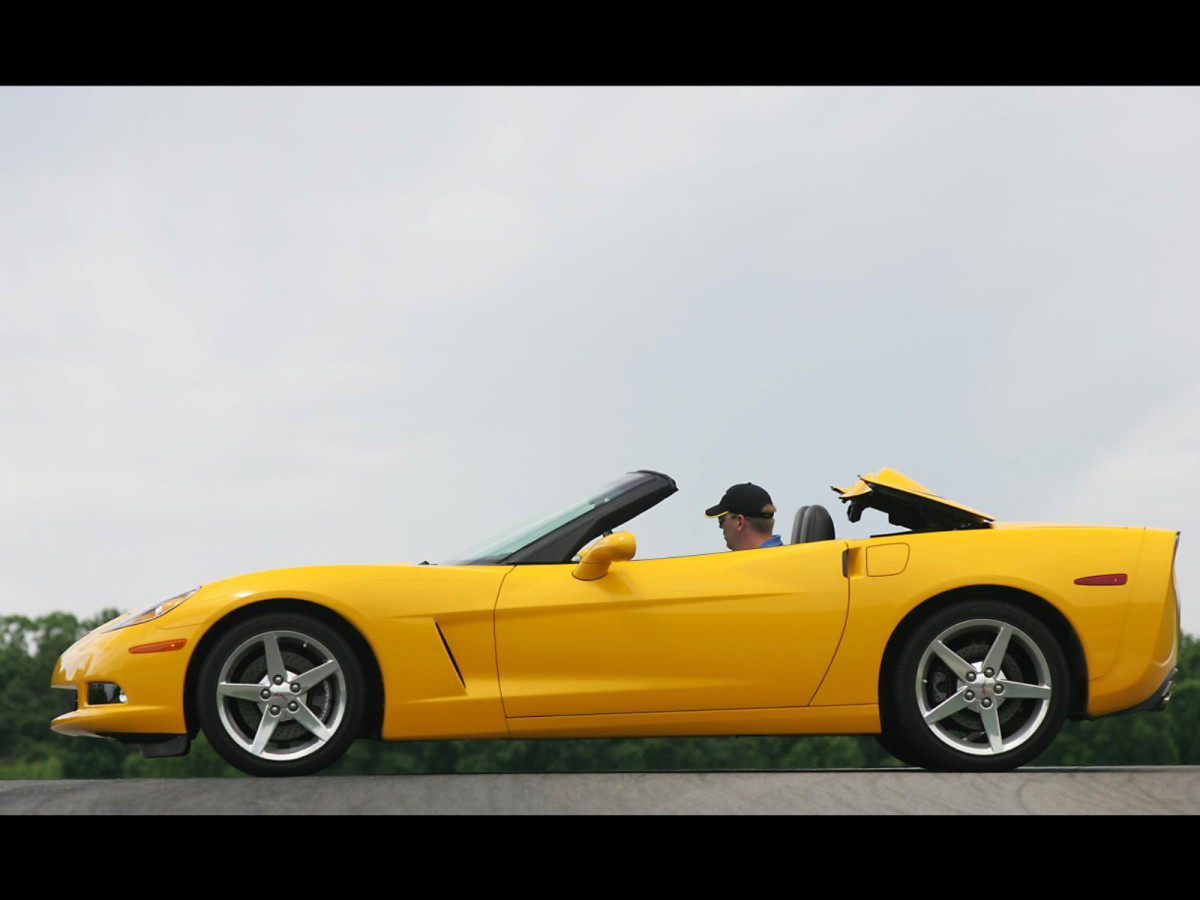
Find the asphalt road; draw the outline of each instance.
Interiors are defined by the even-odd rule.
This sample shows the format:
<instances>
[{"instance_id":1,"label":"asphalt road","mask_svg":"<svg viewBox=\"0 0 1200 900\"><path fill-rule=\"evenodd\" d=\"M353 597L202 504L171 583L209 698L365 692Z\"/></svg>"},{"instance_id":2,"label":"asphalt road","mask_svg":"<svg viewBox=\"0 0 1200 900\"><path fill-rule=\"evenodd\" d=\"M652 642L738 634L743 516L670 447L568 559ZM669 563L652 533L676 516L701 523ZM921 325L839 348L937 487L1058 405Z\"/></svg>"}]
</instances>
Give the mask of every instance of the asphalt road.
<instances>
[{"instance_id":1,"label":"asphalt road","mask_svg":"<svg viewBox=\"0 0 1200 900\"><path fill-rule=\"evenodd\" d=\"M0 781L0 814L582 814L1119 814L1200 814L1200 766L1178 767L1027 769L992 775L933 773L920 770L841 770L837 771L431 775L257 779Z\"/></svg>"}]
</instances>

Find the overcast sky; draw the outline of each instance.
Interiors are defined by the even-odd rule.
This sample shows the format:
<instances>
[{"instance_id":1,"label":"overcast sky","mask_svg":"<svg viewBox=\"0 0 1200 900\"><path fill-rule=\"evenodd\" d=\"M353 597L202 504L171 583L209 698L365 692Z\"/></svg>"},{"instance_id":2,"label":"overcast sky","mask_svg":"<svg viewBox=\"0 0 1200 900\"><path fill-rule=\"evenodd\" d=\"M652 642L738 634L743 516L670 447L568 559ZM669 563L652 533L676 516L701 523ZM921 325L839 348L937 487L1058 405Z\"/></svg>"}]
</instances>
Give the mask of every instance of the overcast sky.
<instances>
[{"instance_id":1,"label":"overcast sky","mask_svg":"<svg viewBox=\"0 0 1200 900\"><path fill-rule=\"evenodd\" d=\"M720 531L701 514L731 483L752 480L771 491L785 527L799 505L825 503L843 536L887 529L879 520L851 526L828 486L891 465L946 496L1006 520L1075 521L1179 529L1184 629L1200 634L1200 345L1200 91L1188 88L625 89L0 89L0 614L127 609L221 577L277 566L445 559L508 526L631 469L652 468L675 476L681 491L633 524L641 558L722 551Z\"/></svg>"}]
</instances>

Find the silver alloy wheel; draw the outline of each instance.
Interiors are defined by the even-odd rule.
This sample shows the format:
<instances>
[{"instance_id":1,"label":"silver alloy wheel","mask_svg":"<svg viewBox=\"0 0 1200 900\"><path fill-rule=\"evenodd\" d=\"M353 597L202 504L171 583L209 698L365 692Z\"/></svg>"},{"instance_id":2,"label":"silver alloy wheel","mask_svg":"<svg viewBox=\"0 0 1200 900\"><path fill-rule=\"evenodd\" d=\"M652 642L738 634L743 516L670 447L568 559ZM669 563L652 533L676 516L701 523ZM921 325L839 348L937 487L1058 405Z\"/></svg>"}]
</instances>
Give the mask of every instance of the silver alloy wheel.
<instances>
[{"instance_id":1,"label":"silver alloy wheel","mask_svg":"<svg viewBox=\"0 0 1200 900\"><path fill-rule=\"evenodd\" d=\"M347 709L348 696L341 666L325 645L310 636L295 631L273 630L252 636L230 653L220 671L216 688L216 705L220 721L227 735L244 750L260 758L279 761L299 759L317 751L335 735Z\"/></svg>"},{"instance_id":2,"label":"silver alloy wheel","mask_svg":"<svg viewBox=\"0 0 1200 900\"><path fill-rule=\"evenodd\" d=\"M1035 735L1048 714L1053 688L1049 665L1043 652L1027 633L1007 622L987 617L959 622L938 634L925 650L916 669L915 689L918 709L924 723L939 740L958 751L979 756L993 756L1016 749Z\"/></svg>"}]
</instances>

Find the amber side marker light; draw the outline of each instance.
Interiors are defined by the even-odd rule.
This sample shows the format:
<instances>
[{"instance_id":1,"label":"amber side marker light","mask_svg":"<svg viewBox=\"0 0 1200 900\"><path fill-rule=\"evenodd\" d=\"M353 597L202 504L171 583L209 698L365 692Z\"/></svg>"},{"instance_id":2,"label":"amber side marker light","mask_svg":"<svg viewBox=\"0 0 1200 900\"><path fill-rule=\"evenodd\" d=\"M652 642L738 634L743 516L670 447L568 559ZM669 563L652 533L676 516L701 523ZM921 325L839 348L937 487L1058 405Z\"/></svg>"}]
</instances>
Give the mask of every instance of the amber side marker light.
<instances>
[{"instance_id":1,"label":"amber side marker light","mask_svg":"<svg viewBox=\"0 0 1200 900\"><path fill-rule=\"evenodd\" d=\"M167 641L134 646L129 648L129 652L135 654L140 654L180 650L186 643L186 639L176 639Z\"/></svg>"},{"instance_id":2,"label":"amber side marker light","mask_svg":"<svg viewBox=\"0 0 1200 900\"><path fill-rule=\"evenodd\" d=\"M1074 584L1079 585L1091 586L1110 585L1123 585L1127 583L1128 577L1126 573L1118 573L1114 574L1097 575L1079 578L1075 579Z\"/></svg>"}]
</instances>

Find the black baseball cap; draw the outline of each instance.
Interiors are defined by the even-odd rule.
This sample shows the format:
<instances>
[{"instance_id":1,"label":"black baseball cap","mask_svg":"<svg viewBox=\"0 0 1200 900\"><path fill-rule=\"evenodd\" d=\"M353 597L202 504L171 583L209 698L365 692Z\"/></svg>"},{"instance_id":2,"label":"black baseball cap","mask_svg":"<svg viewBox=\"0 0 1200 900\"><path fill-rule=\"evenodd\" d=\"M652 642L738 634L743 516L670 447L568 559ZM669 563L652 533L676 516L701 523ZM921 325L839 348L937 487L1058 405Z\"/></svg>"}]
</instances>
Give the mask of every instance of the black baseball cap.
<instances>
[{"instance_id":1,"label":"black baseball cap","mask_svg":"<svg viewBox=\"0 0 1200 900\"><path fill-rule=\"evenodd\" d=\"M763 513L764 507L773 506L769 493L760 486L747 482L730 487L717 505L708 508L705 512L706 517L712 518L727 514L742 515L761 518L773 518L773 512Z\"/></svg>"}]
</instances>

